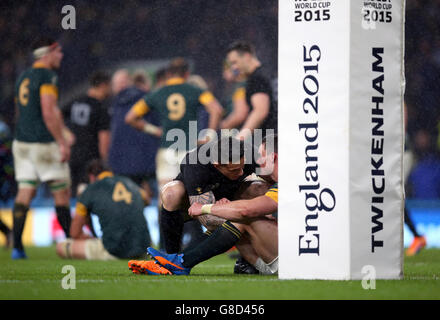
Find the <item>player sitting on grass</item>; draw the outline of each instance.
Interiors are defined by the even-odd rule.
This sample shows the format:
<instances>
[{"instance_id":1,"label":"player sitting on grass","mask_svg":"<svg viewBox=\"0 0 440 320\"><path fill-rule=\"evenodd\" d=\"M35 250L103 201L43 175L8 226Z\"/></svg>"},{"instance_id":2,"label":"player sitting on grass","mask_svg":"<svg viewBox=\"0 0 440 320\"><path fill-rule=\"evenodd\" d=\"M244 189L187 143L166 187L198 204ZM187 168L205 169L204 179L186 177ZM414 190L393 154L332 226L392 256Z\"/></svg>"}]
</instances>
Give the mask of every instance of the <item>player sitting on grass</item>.
<instances>
[{"instance_id":1,"label":"player sitting on grass","mask_svg":"<svg viewBox=\"0 0 440 320\"><path fill-rule=\"evenodd\" d=\"M278 270L278 234L277 221L274 215L277 211L278 197L278 166L277 137L274 136L274 146L269 145L264 139L259 149L260 156L259 163L264 173L269 175L275 183L266 194L252 199L232 201L224 199L213 204L192 203L189 211L190 216L197 217L216 216L227 220L218 228L211 235L195 247L187 249L181 253L167 254L150 247L147 252L155 261L129 261L129 268L137 273L187 275L195 265L227 250L231 244L238 243L237 247L243 257L253 265L263 274L275 274Z\"/></svg>"},{"instance_id":2,"label":"player sitting on grass","mask_svg":"<svg viewBox=\"0 0 440 320\"><path fill-rule=\"evenodd\" d=\"M76 214L73 219L70 232L71 238L57 244L56 250L58 255L63 258L95 260L113 260L119 258L132 258L145 256L145 250L151 243L146 221L143 213L146 197L142 194L143 192L136 184L126 177L116 176L106 169L101 160L92 160L87 169L90 184L79 197L76 206ZM102 233L102 239L92 238L83 233L83 228L87 223L91 213L98 215Z\"/></svg>"}]
</instances>

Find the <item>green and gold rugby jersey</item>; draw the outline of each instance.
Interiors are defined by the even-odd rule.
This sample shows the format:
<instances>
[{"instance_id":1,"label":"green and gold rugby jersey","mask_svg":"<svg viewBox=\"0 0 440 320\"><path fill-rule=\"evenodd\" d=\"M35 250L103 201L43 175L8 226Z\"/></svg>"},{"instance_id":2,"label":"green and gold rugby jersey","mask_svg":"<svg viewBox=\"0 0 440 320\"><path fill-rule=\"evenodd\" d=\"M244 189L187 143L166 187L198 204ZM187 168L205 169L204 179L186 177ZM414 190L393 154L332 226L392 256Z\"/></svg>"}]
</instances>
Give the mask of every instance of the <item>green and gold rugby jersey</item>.
<instances>
[{"instance_id":1,"label":"green and gold rugby jersey","mask_svg":"<svg viewBox=\"0 0 440 320\"><path fill-rule=\"evenodd\" d=\"M132 108L139 117L143 116L151 110L155 110L159 115L163 132L160 148L167 148L176 142L174 141L167 141L166 138L168 132L173 129L181 129L185 134L187 139L186 144L187 151L190 143L196 147L196 141L188 142L189 134L189 121L197 121L198 117L198 110L200 106L209 104L215 97L209 91L205 91L199 88L185 82L184 78L172 78L167 81L165 86L152 93L147 95L136 103Z\"/></svg>"},{"instance_id":2,"label":"green and gold rugby jersey","mask_svg":"<svg viewBox=\"0 0 440 320\"><path fill-rule=\"evenodd\" d=\"M35 63L32 67L24 71L17 80L15 88L15 99L18 109L18 120L16 126L14 138L19 141L26 142L37 142L44 143L54 141L53 137L45 125L42 114L40 99L41 94L52 94L58 99L57 76L55 72L45 67L41 64Z\"/></svg>"},{"instance_id":3,"label":"green and gold rugby jersey","mask_svg":"<svg viewBox=\"0 0 440 320\"><path fill-rule=\"evenodd\" d=\"M278 203L278 184L276 183L272 185L266 193L265 196L267 196L271 198L273 200Z\"/></svg>"},{"instance_id":4,"label":"green and gold rugby jersey","mask_svg":"<svg viewBox=\"0 0 440 320\"><path fill-rule=\"evenodd\" d=\"M91 213L98 216L102 232L102 239L105 249L111 254L120 258L130 258L140 256L144 254L151 241L145 218L143 212L145 205L144 198L138 186L128 178L120 176L115 176L110 172L107 171L100 174L97 181L89 185L79 197L76 206L76 213L82 216L86 216Z\"/></svg>"},{"instance_id":5,"label":"green and gold rugby jersey","mask_svg":"<svg viewBox=\"0 0 440 320\"><path fill-rule=\"evenodd\" d=\"M266 193L265 196L267 196L273 200L278 204L278 183L276 183L272 185ZM277 218L278 211L277 211L273 213L272 214L273 217Z\"/></svg>"}]
</instances>

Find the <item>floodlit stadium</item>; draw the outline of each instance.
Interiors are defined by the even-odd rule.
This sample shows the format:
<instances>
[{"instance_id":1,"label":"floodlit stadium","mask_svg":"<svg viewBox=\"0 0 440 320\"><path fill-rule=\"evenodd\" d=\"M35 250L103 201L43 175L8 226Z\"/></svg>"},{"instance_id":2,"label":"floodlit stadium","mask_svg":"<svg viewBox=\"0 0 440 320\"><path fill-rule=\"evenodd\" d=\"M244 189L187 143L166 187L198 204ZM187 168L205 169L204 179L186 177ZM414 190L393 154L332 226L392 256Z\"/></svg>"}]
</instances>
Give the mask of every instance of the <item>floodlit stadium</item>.
<instances>
[{"instance_id":1,"label":"floodlit stadium","mask_svg":"<svg viewBox=\"0 0 440 320\"><path fill-rule=\"evenodd\" d=\"M7 1L0 2L0 90L0 247L0 300L173 300L166 310L171 315L225 316L270 314L276 311L268 300L438 300L440 296L440 87L440 26L438 1L405 0L371 1L350 0L190 1L76 1L69 2ZM196 300L211 300L210 310L196 307ZM247 305L231 305L234 300L249 300ZM179 300L193 300L191 306L180 305Z\"/></svg>"}]
</instances>

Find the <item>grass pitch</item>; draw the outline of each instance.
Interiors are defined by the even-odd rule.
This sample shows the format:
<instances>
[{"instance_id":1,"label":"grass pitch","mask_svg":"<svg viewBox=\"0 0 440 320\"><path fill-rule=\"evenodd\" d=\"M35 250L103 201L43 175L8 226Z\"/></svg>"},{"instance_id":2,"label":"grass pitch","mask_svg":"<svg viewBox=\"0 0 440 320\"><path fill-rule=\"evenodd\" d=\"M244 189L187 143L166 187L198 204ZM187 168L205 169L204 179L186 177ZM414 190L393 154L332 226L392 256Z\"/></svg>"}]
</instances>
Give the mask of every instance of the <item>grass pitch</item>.
<instances>
[{"instance_id":1,"label":"grass pitch","mask_svg":"<svg viewBox=\"0 0 440 320\"><path fill-rule=\"evenodd\" d=\"M190 276L156 276L136 275L129 271L126 260L107 262L63 260L56 256L54 247L41 248L31 247L26 250L29 259L17 261L10 260L10 251L0 249L0 299L6 300L13 299L77 299L168 300L265 300L320 299L440 299L440 249L425 249L418 256L405 259L403 280L377 280L375 290L364 290L360 281L278 280L276 276L233 275L234 261L226 254L218 256L195 267ZM64 265L73 265L76 271L76 289L66 290L62 288L62 279L67 275L61 272Z\"/></svg>"}]
</instances>

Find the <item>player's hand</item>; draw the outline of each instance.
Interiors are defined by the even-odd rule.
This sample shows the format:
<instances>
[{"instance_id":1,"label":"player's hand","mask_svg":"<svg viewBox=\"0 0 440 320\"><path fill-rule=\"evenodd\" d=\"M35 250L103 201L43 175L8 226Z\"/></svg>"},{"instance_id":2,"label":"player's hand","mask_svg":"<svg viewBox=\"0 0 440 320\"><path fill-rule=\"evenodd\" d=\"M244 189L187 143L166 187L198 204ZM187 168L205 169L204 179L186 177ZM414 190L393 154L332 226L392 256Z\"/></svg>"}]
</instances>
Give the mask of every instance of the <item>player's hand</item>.
<instances>
[{"instance_id":1,"label":"player's hand","mask_svg":"<svg viewBox=\"0 0 440 320\"><path fill-rule=\"evenodd\" d=\"M70 147L74 145L76 141L76 138L74 134L66 127L64 127L62 131L64 139L65 139L67 143Z\"/></svg>"},{"instance_id":2,"label":"player's hand","mask_svg":"<svg viewBox=\"0 0 440 320\"><path fill-rule=\"evenodd\" d=\"M225 204L230 202L230 200L226 198L223 198L221 199L217 201L216 200L216 204Z\"/></svg>"},{"instance_id":3,"label":"player's hand","mask_svg":"<svg viewBox=\"0 0 440 320\"><path fill-rule=\"evenodd\" d=\"M163 130L160 126L157 131L155 136L158 138L161 138L163 134Z\"/></svg>"},{"instance_id":4,"label":"player's hand","mask_svg":"<svg viewBox=\"0 0 440 320\"><path fill-rule=\"evenodd\" d=\"M59 147L61 156L61 162L65 162L69 161L70 157L70 152L71 154L70 147L67 143L63 141L64 142L59 143Z\"/></svg>"},{"instance_id":5,"label":"player's hand","mask_svg":"<svg viewBox=\"0 0 440 320\"><path fill-rule=\"evenodd\" d=\"M202 215L202 211L201 209L203 205L204 204L197 203L193 203L188 210L188 214L192 217L196 217Z\"/></svg>"}]
</instances>

